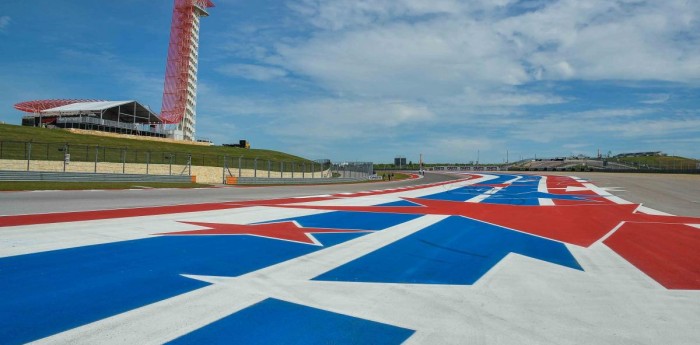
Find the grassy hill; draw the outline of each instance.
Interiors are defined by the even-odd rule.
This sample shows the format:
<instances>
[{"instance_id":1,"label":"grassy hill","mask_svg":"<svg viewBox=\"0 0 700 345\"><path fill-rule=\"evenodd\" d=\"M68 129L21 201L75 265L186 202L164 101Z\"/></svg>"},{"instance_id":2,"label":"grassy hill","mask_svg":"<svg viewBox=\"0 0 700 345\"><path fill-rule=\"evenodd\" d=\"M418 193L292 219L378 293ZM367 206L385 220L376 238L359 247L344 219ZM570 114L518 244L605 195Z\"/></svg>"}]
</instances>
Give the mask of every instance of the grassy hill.
<instances>
[{"instance_id":1,"label":"grassy hill","mask_svg":"<svg viewBox=\"0 0 700 345\"><path fill-rule=\"evenodd\" d=\"M72 133L64 130L29 127L4 124L0 124L0 159L25 159L29 148L28 142L31 142L31 158L38 160L63 160L64 149L69 151L72 161L93 161L97 158L101 162L120 162L124 160L128 163L162 163L185 164L192 156L192 164L207 166L222 166L225 156L230 161L242 157L246 160L252 160L256 158L260 161L308 162L307 159L277 151L258 149L247 149L218 146L203 146L143 140L107 137Z\"/></svg>"},{"instance_id":2,"label":"grassy hill","mask_svg":"<svg viewBox=\"0 0 700 345\"><path fill-rule=\"evenodd\" d=\"M630 157L612 158L609 160L636 166L642 168L660 169L669 170L674 170L695 169L700 161L698 160L675 156L644 156L642 157Z\"/></svg>"}]
</instances>

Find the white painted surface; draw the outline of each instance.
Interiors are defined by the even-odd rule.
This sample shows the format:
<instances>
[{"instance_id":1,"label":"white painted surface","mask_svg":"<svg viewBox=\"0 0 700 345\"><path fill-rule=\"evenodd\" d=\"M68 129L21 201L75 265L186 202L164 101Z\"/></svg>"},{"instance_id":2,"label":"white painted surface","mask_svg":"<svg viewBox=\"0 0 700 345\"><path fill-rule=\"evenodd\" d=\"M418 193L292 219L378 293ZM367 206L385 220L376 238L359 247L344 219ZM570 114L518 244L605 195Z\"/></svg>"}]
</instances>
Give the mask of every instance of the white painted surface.
<instances>
[{"instance_id":1,"label":"white painted surface","mask_svg":"<svg viewBox=\"0 0 700 345\"><path fill-rule=\"evenodd\" d=\"M473 286L363 283L314 281L310 279L442 220L447 216L424 216L408 222L238 277L187 276L213 285L101 320L39 341L48 344L124 344L163 343L190 332L268 298L274 298L360 318L416 330L406 344L696 344L700 336L700 291L666 290L599 241L588 248L566 245L585 271L579 271L515 254L508 255ZM110 220L4 228L0 243L0 256L5 256L148 237L156 232L193 230L193 226L177 221L195 221L244 224L316 213L320 211L267 207L247 208ZM401 191L396 193L309 203L332 205L370 205L400 200L400 197L425 195L456 186L441 186L430 189ZM587 183L586 187L614 202L629 203ZM662 214L641 206L638 211L651 214Z\"/></svg>"}]
</instances>

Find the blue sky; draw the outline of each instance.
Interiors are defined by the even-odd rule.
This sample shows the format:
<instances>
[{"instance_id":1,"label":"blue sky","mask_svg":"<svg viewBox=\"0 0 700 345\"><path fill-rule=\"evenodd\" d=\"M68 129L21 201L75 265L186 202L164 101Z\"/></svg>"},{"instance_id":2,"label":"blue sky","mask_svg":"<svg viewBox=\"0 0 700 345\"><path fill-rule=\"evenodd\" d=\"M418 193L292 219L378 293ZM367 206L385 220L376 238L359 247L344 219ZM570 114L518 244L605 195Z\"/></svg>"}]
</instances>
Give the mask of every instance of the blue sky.
<instances>
[{"instance_id":1,"label":"blue sky","mask_svg":"<svg viewBox=\"0 0 700 345\"><path fill-rule=\"evenodd\" d=\"M214 0L216 5L201 25L197 135L221 144L248 138L254 147L283 151L313 159L389 162L398 154L416 162L421 152L427 162L466 162L476 160L493 163L522 158L587 154L659 150L672 154L700 159L700 2L691 0L559 0L255 0ZM173 1L2 0L0 10L0 121L19 125L22 114L11 106L19 101L54 98L135 99L159 111Z\"/></svg>"}]
</instances>

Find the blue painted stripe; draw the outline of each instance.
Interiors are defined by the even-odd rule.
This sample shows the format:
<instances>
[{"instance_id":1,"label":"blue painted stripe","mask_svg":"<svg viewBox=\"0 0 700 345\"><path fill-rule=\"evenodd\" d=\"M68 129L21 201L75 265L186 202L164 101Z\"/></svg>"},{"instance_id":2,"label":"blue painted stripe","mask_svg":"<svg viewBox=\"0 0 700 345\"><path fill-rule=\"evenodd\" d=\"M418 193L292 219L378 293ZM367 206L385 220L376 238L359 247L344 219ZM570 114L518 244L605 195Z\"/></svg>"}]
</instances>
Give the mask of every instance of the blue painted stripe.
<instances>
[{"instance_id":1,"label":"blue painted stripe","mask_svg":"<svg viewBox=\"0 0 700 345\"><path fill-rule=\"evenodd\" d=\"M184 293L203 287L205 283L184 278L179 274L237 276L324 248L322 247L243 235L231 236L168 236L75 248L0 259L0 338L2 343L23 343L41 338ZM342 212L332 212L322 214L291 218L306 227L378 230L413 219L420 216ZM314 234L326 247L362 236L367 233ZM154 229L154 233L168 231L165 229Z\"/></svg>"},{"instance_id":2,"label":"blue painted stripe","mask_svg":"<svg viewBox=\"0 0 700 345\"><path fill-rule=\"evenodd\" d=\"M518 180L482 201L483 203L498 204L520 205L525 206L535 206L539 205L539 199L541 193L537 192L540 177L535 177L537 178L523 179Z\"/></svg>"},{"instance_id":3,"label":"blue painted stripe","mask_svg":"<svg viewBox=\"0 0 700 345\"><path fill-rule=\"evenodd\" d=\"M348 316L323 310L274 299L267 299L252 306L174 340L168 344L333 344L341 345L348 344L400 344L410 337L415 331L390 325Z\"/></svg>"},{"instance_id":4,"label":"blue painted stripe","mask_svg":"<svg viewBox=\"0 0 700 345\"><path fill-rule=\"evenodd\" d=\"M488 181L483 184L477 184L458 188L439 193L421 197L425 199L435 200L458 201L465 201L482 194L494 188L487 185L501 184L514 179L520 176L521 178L481 201L482 203L530 206L535 206L539 205L539 198L545 198L559 200L575 200L583 202L591 202L591 196L581 195L566 195L545 193L538 191L539 181L543 178L539 176L515 175L500 175L497 179Z\"/></svg>"},{"instance_id":5,"label":"blue painted stripe","mask_svg":"<svg viewBox=\"0 0 700 345\"><path fill-rule=\"evenodd\" d=\"M304 227L331 228L340 229L377 230L381 230L396 225L415 219L422 215L399 214L358 212L335 211L331 212L299 217L289 218L286 220L294 220Z\"/></svg>"},{"instance_id":6,"label":"blue painted stripe","mask_svg":"<svg viewBox=\"0 0 700 345\"><path fill-rule=\"evenodd\" d=\"M447 190L443 192L433 194L421 197L422 199L454 201L465 201L482 194L492 189L494 187L478 184L471 185ZM485 182L485 184L502 184L517 177L516 175L500 175L496 178Z\"/></svg>"},{"instance_id":7,"label":"blue painted stripe","mask_svg":"<svg viewBox=\"0 0 700 345\"><path fill-rule=\"evenodd\" d=\"M564 244L546 239L510 230L493 225L461 217L450 217L444 220L367 255L314 278L314 280L345 281L391 283L450 284L473 284L510 253L516 253L566 267L583 270Z\"/></svg>"},{"instance_id":8,"label":"blue painted stripe","mask_svg":"<svg viewBox=\"0 0 700 345\"><path fill-rule=\"evenodd\" d=\"M173 236L131 241L69 249L0 259L0 338L4 344L22 343L47 336L203 287L205 283L181 277L180 274L236 276L315 251L323 247L281 241L249 236L193 236L185 237ZM345 240L356 237L362 234L342 234Z\"/></svg>"},{"instance_id":9,"label":"blue painted stripe","mask_svg":"<svg viewBox=\"0 0 700 345\"><path fill-rule=\"evenodd\" d=\"M391 202L378 205L376 206L421 206L417 204L406 200L398 200L400 201Z\"/></svg>"}]
</instances>

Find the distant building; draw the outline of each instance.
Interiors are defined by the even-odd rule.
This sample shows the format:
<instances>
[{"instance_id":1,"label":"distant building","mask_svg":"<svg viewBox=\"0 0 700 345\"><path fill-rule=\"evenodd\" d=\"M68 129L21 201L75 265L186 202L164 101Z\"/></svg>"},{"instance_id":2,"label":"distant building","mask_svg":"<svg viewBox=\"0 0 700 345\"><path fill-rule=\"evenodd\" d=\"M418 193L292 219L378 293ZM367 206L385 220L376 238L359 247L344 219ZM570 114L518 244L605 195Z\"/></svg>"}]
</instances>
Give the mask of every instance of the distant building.
<instances>
[{"instance_id":1,"label":"distant building","mask_svg":"<svg viewBox=\"0 0 700 345\"><path fill-rule=\"evenodd\" d=\"M406 166L406 158L402 156L396 156L394 160L394 165L399 167Z\"/></svg>"}]
</instances>

